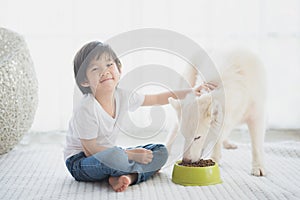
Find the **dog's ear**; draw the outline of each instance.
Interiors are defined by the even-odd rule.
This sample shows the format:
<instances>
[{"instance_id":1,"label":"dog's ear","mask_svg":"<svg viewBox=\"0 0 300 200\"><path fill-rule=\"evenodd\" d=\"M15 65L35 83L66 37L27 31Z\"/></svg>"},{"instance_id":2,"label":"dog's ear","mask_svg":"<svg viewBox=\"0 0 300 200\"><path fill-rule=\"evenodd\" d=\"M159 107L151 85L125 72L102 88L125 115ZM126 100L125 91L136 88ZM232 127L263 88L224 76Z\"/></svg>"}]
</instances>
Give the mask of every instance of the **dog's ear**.
<instances>
[{"instance_id":1,"label":"dog's ear","mask_svg":"<svg viewBox=\"0 0 300 200\"><path fill-rule=\"evenodd\" d=\"M168 100L172 107L177 111L181 110L180 109L180 100L175 99L171 97L169 97Z\"/></svg>"},{"instance_id":2,"label":"dog's ear","mask_svg":"<svg viewBox=\"0 0 300 200\"><path fill-rule=\"evenodd\" d=\"M210 107L212 99L211 95L207 94L204 94L199 97L197 97L197 101L199 112L203 114L206 117L210 117Z\"/></svg>"},{"instance_id":3,"label":"dog's ear","mask_svg":"<svg viewBox=\"0 0 300 200\"><path fill-rule=\"evenodd\" d=\"M213 97L209 94L205 94L198 98L198 105L200 109L200 111L206 118L210 119L211 122L220 121L220 120L222 116L222 107L220 103L216 100L213 100Z\"/></svg>"},{"instance_id":4,"label":"dog's ear","mask_svg":"<svg viewBox=\"0 0 300 200\"><path fill-rule=\"evenodd\" d=\"M211 123L217 122L221 122L222 118L222 107L220 103L216 100L213 100L210 105L208 111L208 115L209 115L211 119Z\"/></svg>"}]
</instances>

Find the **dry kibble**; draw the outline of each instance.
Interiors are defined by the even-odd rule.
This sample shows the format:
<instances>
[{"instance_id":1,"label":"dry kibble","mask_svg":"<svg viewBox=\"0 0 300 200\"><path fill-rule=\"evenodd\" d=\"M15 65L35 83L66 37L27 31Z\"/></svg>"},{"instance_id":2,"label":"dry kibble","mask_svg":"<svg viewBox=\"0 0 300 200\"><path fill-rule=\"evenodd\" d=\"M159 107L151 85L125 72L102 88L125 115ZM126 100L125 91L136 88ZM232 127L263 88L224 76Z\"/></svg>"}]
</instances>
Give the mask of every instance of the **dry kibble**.
<instances>
[{"instance_id":1,"label":"dry kibble","mask_svg":"<svg viewBox=\"0 0 300 200\"><path fill-rule=\"evenodd\" d=\"M180 165L190 167L203 167L214 166L215 164L215 162L213 160L209 159L205 160L201 159L199 161L195 162L186 162L182 161L182 162L178 164Z\"/></svg>"}]
</instances>

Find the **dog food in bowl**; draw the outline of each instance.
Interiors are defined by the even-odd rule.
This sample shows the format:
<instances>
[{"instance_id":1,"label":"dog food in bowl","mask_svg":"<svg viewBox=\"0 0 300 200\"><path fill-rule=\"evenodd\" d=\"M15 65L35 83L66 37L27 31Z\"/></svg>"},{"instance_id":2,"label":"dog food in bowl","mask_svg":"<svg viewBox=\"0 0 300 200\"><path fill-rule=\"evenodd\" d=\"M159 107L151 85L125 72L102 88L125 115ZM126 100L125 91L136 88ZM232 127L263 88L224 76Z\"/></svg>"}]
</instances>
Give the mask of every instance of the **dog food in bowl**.
<instances>
[{"instance_id":1,"label":"dog food in bowl","mask_svg":"<svg viewBox=\"0 0 300 200\"><path fill-rule=\"evenodd\" d=\"M183 161L177 164L188 167L203 167L214 166L215 164L215 162L213 160L209 159L206 160L202 159L196 162L185 162Z\"/></svg>"}]
</instances>

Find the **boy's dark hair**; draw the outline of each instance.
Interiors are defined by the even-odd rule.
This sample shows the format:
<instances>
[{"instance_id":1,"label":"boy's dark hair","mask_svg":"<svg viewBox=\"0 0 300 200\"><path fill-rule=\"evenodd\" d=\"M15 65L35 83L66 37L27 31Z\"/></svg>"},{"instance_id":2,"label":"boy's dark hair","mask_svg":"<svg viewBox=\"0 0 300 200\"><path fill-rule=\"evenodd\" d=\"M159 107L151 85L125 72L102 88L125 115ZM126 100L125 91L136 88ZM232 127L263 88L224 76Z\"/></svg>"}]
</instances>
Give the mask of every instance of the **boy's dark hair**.
<instances>
[{"instance_id":1,"label":"boy's dark hair","mask_svg":"<svg viewBox=\"0 0 300 200\"><path fill-rule=\"evenodd\" d=\"M93 59L99 59L103 53L105 53L113 59L117 66L120 73L120 71L122 66L120 61L117 57L115 53L108 44L104 44L98 41L93 41L84 45L76 54L74 60L74 72L76 83L83 94L91 93L91 89L88 87L84 87L80 84L87 80L86 73L86 71L90 63Z\"/></svg>"}]
</instances>

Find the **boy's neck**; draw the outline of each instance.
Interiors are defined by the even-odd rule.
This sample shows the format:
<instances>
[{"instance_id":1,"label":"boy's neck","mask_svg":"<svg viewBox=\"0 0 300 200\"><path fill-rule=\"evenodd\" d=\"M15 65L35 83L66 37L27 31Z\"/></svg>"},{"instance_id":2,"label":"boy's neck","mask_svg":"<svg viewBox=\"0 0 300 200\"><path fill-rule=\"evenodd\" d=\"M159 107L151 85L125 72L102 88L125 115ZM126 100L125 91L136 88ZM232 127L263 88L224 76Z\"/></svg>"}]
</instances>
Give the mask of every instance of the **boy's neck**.
<instances>
[{"instance_id":1,"label":"boy's neck","mask_svg":"<svg viewBox=\"0 0 300 200\"><path fill-rule=\"evenodd\" d=\"M99 95L95 96L95 98L101 106L108 114L114 118L115 116L115 107L114 92L110 92L112 93L107 93L104 95Z\"/></svg>"}]
</instances>

